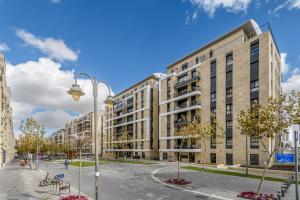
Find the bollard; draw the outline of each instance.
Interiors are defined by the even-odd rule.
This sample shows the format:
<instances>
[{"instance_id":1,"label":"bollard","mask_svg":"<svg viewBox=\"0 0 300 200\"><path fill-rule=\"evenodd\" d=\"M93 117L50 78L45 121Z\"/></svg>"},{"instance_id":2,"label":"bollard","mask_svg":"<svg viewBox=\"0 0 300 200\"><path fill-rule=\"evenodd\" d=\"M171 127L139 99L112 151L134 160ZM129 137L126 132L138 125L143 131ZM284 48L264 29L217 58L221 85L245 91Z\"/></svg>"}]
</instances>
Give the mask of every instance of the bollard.
<instances>
[{"instance_id":1,"label":"bollard","mask_svg":"<svg viewBox=\"0 0 300 200\"><path fill-rule=\"evenodd\" d=\"M287 187L285 186L281 186L281 190L284 190L285 193L287 191Z\"/></svg>"},{"instance_id":2,"label":"bollard","mask_svg":"<svg viewBox=\"0 0 300 200\"><path fill-rule=\"evenodd\" d=\"M281 192L279 191L277 191L277 200L281 200Z\"/></svg>"},{"instance_id":3,"label":"bollard","mask_svg":"<svg viewBox=\"0 0 300 200\"><path fill-rule=\"evenodd\" d=\"M284 197L285 195L285 193L283 189L281 189L281 196Z\"/></svg>"}]
</instances>

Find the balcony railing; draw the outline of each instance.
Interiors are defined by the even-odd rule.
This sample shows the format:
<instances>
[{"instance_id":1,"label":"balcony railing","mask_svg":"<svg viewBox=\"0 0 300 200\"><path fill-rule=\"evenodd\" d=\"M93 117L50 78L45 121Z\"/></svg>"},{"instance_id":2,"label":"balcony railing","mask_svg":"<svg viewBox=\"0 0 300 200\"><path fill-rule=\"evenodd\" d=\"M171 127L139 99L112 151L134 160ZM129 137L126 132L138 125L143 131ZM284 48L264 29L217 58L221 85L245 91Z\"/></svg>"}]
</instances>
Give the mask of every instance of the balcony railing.
<instances>
[{"instance_id":1,"label":"balcony railing","mask_svg":"<svg viewBox=\"0 0 300 200\"><path fill-rule=\"evenodd\" d=\"M198 72L194 72L191 74L189 74L185 76L180 78L179 76L178 79L178 80L176 84L175 85L176 88L183 86L191 82L198 80L200 80L200 73Z\"/></svg>"},{"instance_id":2,"label":"balcony railing","mask_svg":"<svg viewBox=\"0 0 300 200\"><path fill-rule=\"evenodd\" d=\"M200 102L196 101L192 101L190 104L190 101L185 101L187 102L182 103L177 106L175 110L178 110L190 107L192 106L201 105Z\"/></svg>"},{"instance_id":3,"label":"balcony railing","mask_svg":"<svg viewBox=\"0 0 300 200\"><path fill-rule=\"evenodd\" d=\"M191 90L185 89L177 92L176 97L183 96L183 95L191 93L196 91L200 91L200 87L198 86L194 86L194 88L193 86Z\"/></svg>"}]
</instances>

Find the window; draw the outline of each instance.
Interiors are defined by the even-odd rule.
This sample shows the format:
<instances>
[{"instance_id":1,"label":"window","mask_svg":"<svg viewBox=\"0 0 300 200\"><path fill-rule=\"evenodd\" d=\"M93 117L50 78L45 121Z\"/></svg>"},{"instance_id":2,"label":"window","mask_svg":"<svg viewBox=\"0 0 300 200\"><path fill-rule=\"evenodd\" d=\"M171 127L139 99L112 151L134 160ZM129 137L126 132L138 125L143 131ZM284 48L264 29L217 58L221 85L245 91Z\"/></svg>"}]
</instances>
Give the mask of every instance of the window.
<instances>
[{"instance_id":1,"label":"window","mask_svg":"<svg viewBox=\"0 0 300 200\"><path fill-rule=\"evenodd\" d=\"M144 117L144 111L141 111L141 119L145 118Z\"/></svg>"},{"instance_id":2,"label":"window","mask_svg":"<svg viewBox=\"0 0 300 200\"><path fill-rule=\"evenodd\" d=\"M167 112L170 112L171 108L171 106L169 102L167 105Z\"/></svg>"},{"instance_id":3,"label":"window","mask_svg":"<svg viewBox=\"0 0 300 200\"><path fill-rule=\"evenodd\" d=\"M232 128L232 121L227 121L226 124L227 129L228 128Z\"/></svg>"},{"instance_id":4,"label":"window","mask_svg":"<svg viewBox=\"0 0 300 200\"><path fill-rule=\"evenodd\" d=\"M214 72L216 72L216 62L215 61L211 63L211 73Z\"/></svg>"},{"instance_id":5,"label":"window","mask_svg":"<svg viewBox=\"0 0 300 200\"><path fill-rule=\"evenodd\" d=\"M211 100L212 102L216 101L216 92L212 92L214 93L211 93Z\"/></svg>"},{"instance_id":6,"label":"window","mask_svg":"<svg viewBox=\"0 0 300 200\"><path fill-rule=\"evenodd\" d=\"M259 89L259 81L257 80L253 80L255 81L251 81L250 84L250 91L252 92L260 90Z\"/></svg>"},{"instance_id":7,"label":"window","mask_svg":"<svg viewBox=\"0 0 300 200\"><path fill-rule=\"evenodd\" d=\"M231 153L226 153L226 165L233 165L233 154Z\"/></svg>"},{"instance_id":8,"label":"window","mask_svg":"<svg viewBox=\"0 0 300 200\"><path fill-rule=\"evenodd\" d=\"M226 124L226 147L227 149L231 149L232 147L232 121L227 121Z\"/></svg>"},{"instance_id":9,"label":"window","mask_svg":"<svg viewBox=\"0 0 300 200\"><path fill-rule=\"evenodd\" d=\"M210 163L215 164L216 162L216 153L211 153L210 156Z\"/></svg>"},{"instance_id":10,"label":"window","mask_svg":"<svg viewBox=\"0 0 300 200\"><path fill-rule=\"evenodd\" d=\"M178 77L178 83L180 83L186 81L188 79L188 75L186 73L185 75Z\"/></svg>"},{"instance_id":11,"label":"window","mask_svg":"<svg viewBox=\"0 0 300 200\"><path fill-rule=\"evenodd\" d=\"M226 104L226 114L228 115L232 114L232 104L228 104L227 106Z\"/></svg>"},{"instance_id":12,"label":"window","mask_svg":"<svg viewBox=\"0 0 300 200\"><path fill-rule=\"evenodd\" d=\"M167 92L167 99L170 99L171 97L171 91L169 89Z\"/></svg>"},{"instance_id":13,"label":"window","mask_svg":"<svg viewBox=\"0 0 300 200\"><path fill-rule=\"evenodd\" d=\"M232 97L232 88L230 87L231 88L227 88L226 91L226 97L228 98Z\"/></svg>"},{"instance_id":14,"label":"window","mask_svg":"<svg viewBox=\"0 0 300 200\"><path fill-rule=\"evenodd\" d=\"M167 86L170 87L171 87L171 79L169 77L167 80Z\"/></svg>"},{"instance_id":15,"label":"window","mask_svg":"<svg viewBox=\"0 0 300 200\"><path fill-rule=\"evenodd\" d=\"M169 140L167 140L167 149L171 149L171 141Z\"/></svg>"},{"instance_id":16,"label":"window","mask_svg":"<svg viewBox=\"0 0 300 200\"><path fill-rule=\"evenodd\" d=\"M213 54L213 50L210 50L209 54L210 56L210 58L212 58L214 53Z\"/></svg>"},{"instance_id":17,"label":"window","mask_svg":"<svg viewBox=\"0 0 300 200\"><path fill-rule=\"evenodd\" d=\"M193 70L192 73L192 78L193 78L197 77L197 73L196 70Z\"/></svg>"},{"instance_id":18,"label":"window","mask_svg":"<svg viewBox=\"0 0 300 200\"><path fill-rule=\"evenodd\" d=\"M199 62L199 58L197 56L196 58L196 64L200 63Z\"/></svg>"},{"instance_id":19,"label":"window","mask_svg":"<svg viewBox=\"0 0 300 200\"><path fill-rule=\"evenodd\" d=\"M141 139L143 139L144 135L144 122L142 120L141 125Z\"/></svg>"},{"instance_id":20,"label":"window","mask_svg":"<svg viewBox=\"0 0 300 200\"><path fill-rule=\"evenodd\" d=\"M188 63L186 63L182 65L182 71L186 70L188 67Z\"/></svg>"},{"instance_id":21,"label":"window","mask_svg":"<svg viewBox=\"0 0 300 200\"><path fill-rule=\"evenodd\" d=\"M233 56L234 55L230 54L226 56L226 66L233 64Z\"/></svg>"},{"instance_id":22,"label":"window","mask_svg":"<svg viewBox=\"0 0 300 200\"><path fill-rule=\"evenodd\" d=\"M250 148L254 149L258 149L259 147L259 139L255 137L251 136L250 139Z\"/></svg>"},{"instance_id":23,"label":"window","mask_svg":"<svg viewBox=\"0 0 300 200\"><path fill-rule=\"evenodd\" d=\"M252 44L251 45L251 56L255 56L259 54L259 42L258 41Z\"/></svg>"},{"instance_id":24,"label":"window","mask_svg":"<svg viewBox=\"0 0 300 200\"><path fill-rule=\"evenodd\" d=\"M250 154L250 165L259 165L259 154Z\"/></svg>"},{"instance_id":25,"label":"window","mask_svg":"<svg viewBox=\"0 0 300 200\"><path fill-rule=\"evenodd\" d=\"M211 108L211 114L215 115L216 113L216 108L214 107L215 108Z\"/></svg>"},{"instance_id":26,"label":"window","mask_svg":"<svg viewBox=\"0 0 300 200\"><path fill-rule=\"evenodd\" d=\"M167 160L168 156L167 152L164 152L163 155L163 160Z\"/></svg>"},{"instance_id":27,"label":"window","mask_svg":"<svg viewBox=\"0 0 300 200\"><path fill-rule=\"evenodd\" d=\"M167 117L167 137L171 136L170 135L171 127L170 123L171 119L170 120L171 116L169 114Z\"/></svg>"}]
</instances>

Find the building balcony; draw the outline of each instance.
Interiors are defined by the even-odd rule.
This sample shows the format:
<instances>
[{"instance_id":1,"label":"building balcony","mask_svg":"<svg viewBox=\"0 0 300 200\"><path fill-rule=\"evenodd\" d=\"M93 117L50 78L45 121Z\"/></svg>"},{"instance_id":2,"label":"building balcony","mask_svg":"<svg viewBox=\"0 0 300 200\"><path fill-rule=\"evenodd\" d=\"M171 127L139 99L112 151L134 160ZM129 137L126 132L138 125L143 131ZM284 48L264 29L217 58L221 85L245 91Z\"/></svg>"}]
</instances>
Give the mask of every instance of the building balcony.
<instances>
[{"instance_id":1,"label":"building balcony","mask_svg":"<svg viewBox=\"0 0 300 200\"><path fill-rule=\"evenodd\" d=\"M185 76L183 77L185 78L178 78L178 80L176 84L175 83L175 88L178 88L183 86L189 83L193 83L192 82L200 80L200 76L199 72L194 72L196 73L189 74Z\"/></svg>"},{"instance_id":2,"label":"building balcony","mask_svg":"<svg viewBox=\"0 0 300 200\"><path fill-rule=\"evenodd\" d=\"M179 97L185 95L196 91L200 91L200 87L198 86L193 86L191 90L187 89L182 90L177 92L175 95L175 97Z\"/></svg>"},{"instance_id":3,"label":"building balcony","mask_svg":"<svg viewBox=\"0 0 300 200\"><path fill-rule=\"evenodd\" d=\"M176 110L178 110L194 106L201 105L200 102L196 101L191 101L193 102L187 101L178 105L177 106L175 109Z\"/></svg>"}]
</instances>

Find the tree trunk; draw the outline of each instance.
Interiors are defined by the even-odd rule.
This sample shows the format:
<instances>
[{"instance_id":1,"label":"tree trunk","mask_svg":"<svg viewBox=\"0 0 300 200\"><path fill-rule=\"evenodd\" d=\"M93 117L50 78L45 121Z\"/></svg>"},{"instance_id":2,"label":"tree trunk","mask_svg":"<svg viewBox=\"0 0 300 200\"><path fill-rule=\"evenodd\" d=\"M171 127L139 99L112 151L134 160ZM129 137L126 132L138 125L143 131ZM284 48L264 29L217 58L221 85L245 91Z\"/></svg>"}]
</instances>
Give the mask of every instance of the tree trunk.
<instances>
[{"instance_id":1,"label":"tree trunk","mask_svg":"<svg viewBox=\"0 0 300 200\"><path fill-rule=\"evenodd\" d=\"M177 179L181 178L180 177L180 165L181 153L183 141L184 140L183 138L180 144L180 148L178 156L178 167L177 165L178 170L177 175Z\"/></svg>"},{"instance_id":2,"label":"tree trunk","mask_svg":"<svg viewBox=\"0 0 300 200\"><path fill-rule=\"evenodd\" d=\"M206 145L204 143L204 149L203 162L203 170L205 167L205 161L206 149Z\"/></svg>"},{"instance_id":3,"label":"tree trunk","mask_svg":"<svg viewBox=\"0 0 300 200\"><path fill-rule=\"evenodd\" d=\"M257 195L260 193L261 187L264 180L266 174L266 170L268 169L270 162L271 159L275 151L275 149L270 155L268 159L264 168L263 174L260 181L257 191Z\"/></svg>"}]
</instances>

